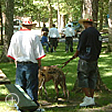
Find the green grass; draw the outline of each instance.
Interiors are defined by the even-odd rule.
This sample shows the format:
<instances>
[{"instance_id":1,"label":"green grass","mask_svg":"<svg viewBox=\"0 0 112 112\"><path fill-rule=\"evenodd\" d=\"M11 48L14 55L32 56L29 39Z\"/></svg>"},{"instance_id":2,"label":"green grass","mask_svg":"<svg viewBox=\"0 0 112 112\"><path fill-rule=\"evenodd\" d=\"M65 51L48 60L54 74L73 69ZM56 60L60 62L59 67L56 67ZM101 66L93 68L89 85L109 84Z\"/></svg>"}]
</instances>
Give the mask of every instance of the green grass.
<instances>
[{"instance_id":1,"label":"green grass","mask_svg":"<svg viewBox=\"0 0 112 112\"><path fill-rule=\"evenodd\" d=\"M76 80L77 74L77 70L78 58L73 60L67 65L62 69L64 73L68 72L66 76L66 81L67 87L70 92L70 101L68 102L67 100L63 101L63 100L65 100L60 98L59 102L55 102L54 99L56 95L55 91L54 90L54 86L52 81L49 81L46 85L48 93L48 100L46 100L44 93L42 98L39 95L39 99L40 103L46 102L52 104L52 107L46 106L48 107L45 107L46 112L85 112L90 109L95 110L99 110L99 112L105 112L105 111L104 107L102 110L102 107L112 104L112 94L107 92L106 91L102 93L100 92L95 92L95 100L98 105L97 107L91 108L86 108L80 109L78 105L82 100L84 95L82 94L84 93L75 93L70 91L72 90ZM111 62L112 58L111 53L104 53L105 48L103 48L102 51L99 61L99 70L103 81L108 88L112 90L112 75ZM63 43L59 43L59 45L57 49L57 52L49 53L47 53L46 57L42 59L42 66L55 65L60 65L57 67L59 67L63 66L61 64L66 61L73 56L74 53L65 53L65 44ZM15 83L15 79L16 69L14 63L0 63L0 68L7 76L11 81L11 83ZM5 86L1 85L0 88L0 99L2 99L0 102L0 112L4 112L4 109L10 110L12 112L16 112L16 110L7 106L4 99L5 97L8 93L7 88L6 90ZM75 53L76 45L77 43L74 43L74 51ZM62 92L60 89L59 96L62 97Z\"/></svg>"}]
</instances>

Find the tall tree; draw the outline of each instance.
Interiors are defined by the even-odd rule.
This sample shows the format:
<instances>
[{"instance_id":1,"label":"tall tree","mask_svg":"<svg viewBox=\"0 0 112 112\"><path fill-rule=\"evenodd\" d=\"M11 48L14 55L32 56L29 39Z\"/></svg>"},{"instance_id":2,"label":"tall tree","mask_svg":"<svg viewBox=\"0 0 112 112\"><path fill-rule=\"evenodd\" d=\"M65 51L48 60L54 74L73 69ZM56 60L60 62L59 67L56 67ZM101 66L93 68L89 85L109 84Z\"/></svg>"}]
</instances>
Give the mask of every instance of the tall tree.
<instances>
[{"instance_id":1,"label":"tall tree","mask_svg":"<svg viewBox=\"0 0 112 112\"><path fill-rule=\"evenodd\" d=\"M109 0L109 16L108 20L109 28L109 38L108 47L108 51L111 52L112 50L112 0Z\"/></svg>"},{"instance_id":2,"label":"tall tree","mask_svg":"<svg viewBox=\"0 0 112 112\"><path fill-rule=\"evenodd\" d=\"M53 23L52 18L52 11L53 13L52 9L52 7L51 3L52 5L51 0L48 0L49 8L49 24L50 26L49 27L51 28Z\"/></svg>"},{"instance_id":3,"label":"tall tree","mask_svg":"<svg viewBox=\"0 0 112 112\"><path fill-rule=\"evenodd\" d=\"M0 21L1 27L0 25L1 29L0 27L1 31L1 33L0 34L1 36L0 40L1 38L0 45L3 45L3 24L2 11L2 1L0 0Z\"/></svg>"},{"instance_id":4,"label":"tall tree","mask_svg":"<svg viewBox=\"0 0 112 112\"><path fill-rule=\"evenodd\" d=\"M5 16L6 14L5 27L5 33L4 46L2 52L3 52L1 57L0 60L1 61L7 61L7 56L6 58L7 54L7 53L10 41L13 34L13 18L14 4L14 0L5 0L6 9Z\"/></svg>"},{"instance_id":5,"label":"tall tree","mask_svg":"<svg viewBox=\"0 0 112 112\"><path fill-rule=\"evenodd\" d=\"M98 5L99 0L92 0L92 14L94 22L94 27L98 28L97 27L98 17L98 7L99 3Z\"/></svg>"},{"instance_id":6,"label":"tall tree","mask_svg":"<svg viewBox=\"0 0 112 112\"><path fill-rule=\"evenodd\" d=\"M91 16L92 16L92 0L83 0L83 10L82 15L83 19L86 13L87 14Z\"/></svg>"},{"instance_id":7,"label":"tall tree","mask_svg":"<svg viewBox=\"0 0 112 112\"><path fill-rule=\"evenodd\" d=\"M103 21L104 17L103 19L104 11L104 0L100 0L100 11L99 9L100 13L100 21L99 30L102 30L103 28Z\"/></svg>"}]
</instances>

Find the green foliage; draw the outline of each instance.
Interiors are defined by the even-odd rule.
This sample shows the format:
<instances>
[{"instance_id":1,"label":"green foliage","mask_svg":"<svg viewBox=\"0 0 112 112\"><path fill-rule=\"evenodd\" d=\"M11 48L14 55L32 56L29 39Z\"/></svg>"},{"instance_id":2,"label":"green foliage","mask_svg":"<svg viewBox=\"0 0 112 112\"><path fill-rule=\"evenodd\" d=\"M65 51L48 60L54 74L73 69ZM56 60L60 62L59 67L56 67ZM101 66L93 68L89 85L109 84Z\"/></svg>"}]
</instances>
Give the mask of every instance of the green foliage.
<instances>
[{"instance_id":1,"label":"green foliage","mask_svg":"<svg viewBox=\"0 0 112 112\"><path fill-rule=\"evenodd\" d=\"M42 20L42 18L49 18L49 12L48 10L49 6L48 2L49 4L48 0L47 1L45 0L29 0L31 1L23 0L25 1L21 0L15 0L15 16L32 16L35 18L33 19L38 19L37 17L39 13L41 17L41 22ZM68 0L70 1L64 0L59 0L60 15L61 14L75 17L73 18L75 19L79 17L80 17L81 14L80 9L80 1ZM58 8L58 1L56 0L50 0L51 5L53 9L53 17L57 18L56 14L57 16L57 13L56 12ZM68 10L69 8L69 12Z\"/></svg>"}]
</instances>

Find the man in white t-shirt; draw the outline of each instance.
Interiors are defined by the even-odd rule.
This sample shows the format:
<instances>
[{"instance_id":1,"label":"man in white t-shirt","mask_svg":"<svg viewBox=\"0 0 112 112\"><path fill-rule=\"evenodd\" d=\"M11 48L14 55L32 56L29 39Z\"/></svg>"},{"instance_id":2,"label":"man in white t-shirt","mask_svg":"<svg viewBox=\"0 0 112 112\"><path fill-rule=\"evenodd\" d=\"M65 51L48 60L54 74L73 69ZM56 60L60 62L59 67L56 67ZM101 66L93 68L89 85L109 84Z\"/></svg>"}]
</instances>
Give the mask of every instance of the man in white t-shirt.
<instances>
[{"instance_id":1,"label":"man in white t-shirt","mask_svg":"<svg viewBox=\"0 0 112 112\"><path fill-rule=\"evenodd\" d=\"M50 42L51 53L52 51L53 53L53 48L54 46L54 50L56 53L56 49L58 45L58 40L60 36L59 35L58 29L55 27L55 24L51 25L53 26L49 31L48 35Z\"/></svg>"},{"instance_id":2,"label":"man in white t-shirt","mask_svg":"<svg viewBox=\"0 0 112 112\"><path fill-rule=\"evenodd\" d=\"M16 84L23 88L24 90L31 98L37 105L38 107L39 105L37 101L38 83L38 70L41 66L41 57L42 59L45 55L43 48L41 44L38 36L31 31L31 29L34 24L30 21L26 20L28 21L23 21L22 26L24 27L19 31L18 31L12 36L10 44L8 51L8 55L6 55L14 60L15 60L17 69L16 70Z\"/></svg>"},{"instance_id":3,"label":"man in white t-shirt","mask_svg":"<svg viewBox=\"0 0 112 112\"><path fill-rule=\"evenodd\" d=\"M68 23L68 26L65 31L65 43L66 47L65 45L65 51L68 52L69 51L69 47L70 47L70 51L73 52L73 37L75 36L75 32L73 28L71 27L71 23Z\"/></svg>"}]
</instances>

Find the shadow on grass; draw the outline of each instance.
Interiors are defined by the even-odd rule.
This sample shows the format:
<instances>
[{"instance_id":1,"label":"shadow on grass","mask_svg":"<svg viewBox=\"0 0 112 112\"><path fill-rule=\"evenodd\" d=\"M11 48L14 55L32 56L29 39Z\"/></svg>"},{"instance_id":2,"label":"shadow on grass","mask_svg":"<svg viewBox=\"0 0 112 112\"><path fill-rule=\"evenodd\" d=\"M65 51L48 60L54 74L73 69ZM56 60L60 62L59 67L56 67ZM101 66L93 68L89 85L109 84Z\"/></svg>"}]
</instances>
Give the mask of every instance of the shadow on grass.
<instances>
[{"instance_id":1,"label":"shadow on grass","mask_svg":"<svg viewBox=\"0 0 112 112\"><path fill-rule=\"evenodd\" d=\"M55 91L53 82L51 81L47 83L46 82L46 86L48 93L48 100L45 99L46 96L44 94L42 98L39 96L39 100L43 105L46 101L47 102L46 106L44 105L45 108L47 112L79 112L80 109L78 105L79 105L80 101L81 103L84 95L82 93L78 93L76 94L73 92L70 91L73 89L74 84L76 80L77 74L77 68L78 58L73 60L65 66L62 70L66 75L66 72L68 72L68 74L66 76L66 81L67 87L70 92L70 98L69 102L65 100L60 100L57 102L53 101L55 100L56 93ZM58 67L61 68L62 65L60 64L66 61L73 56L74 53L68 52L70 53L65 53L64 48L65 47L64 43L59 43L59 45L57 49L57 52L49 53L48 53L45 58L42 59L42 66L59 65ZM108 88L112 89L112 78L111 72L112 74L111 63L112 57L110 53L106 54L102 53L100 58L99 61L99 68L101 76L103 81L107 86ZM95 98L96 104L97 104L95 108L100 107L102 108L102 107L107 105L111 103L112 103L112 95L109 93L105 93L107 92L102 93L98 92L99 93L95 93ZM0 69L2 69L2 70L11 81L11 83L15 83L15 79L16 69L14 63L0 63ZM59 95L61 98L62 96L62 91L60 88ZM76 48L76 46L75 45L74 48L74 52ZM0 94L1 97L4 94ZM1 91L4 89L3 87ZM103 109L101 111L103 112ZM44 103L43 101L44 99ZM49 102L49 106L48 104ZM85 112L87 112L86 110Z\"/></svg>"}]
</instances>

